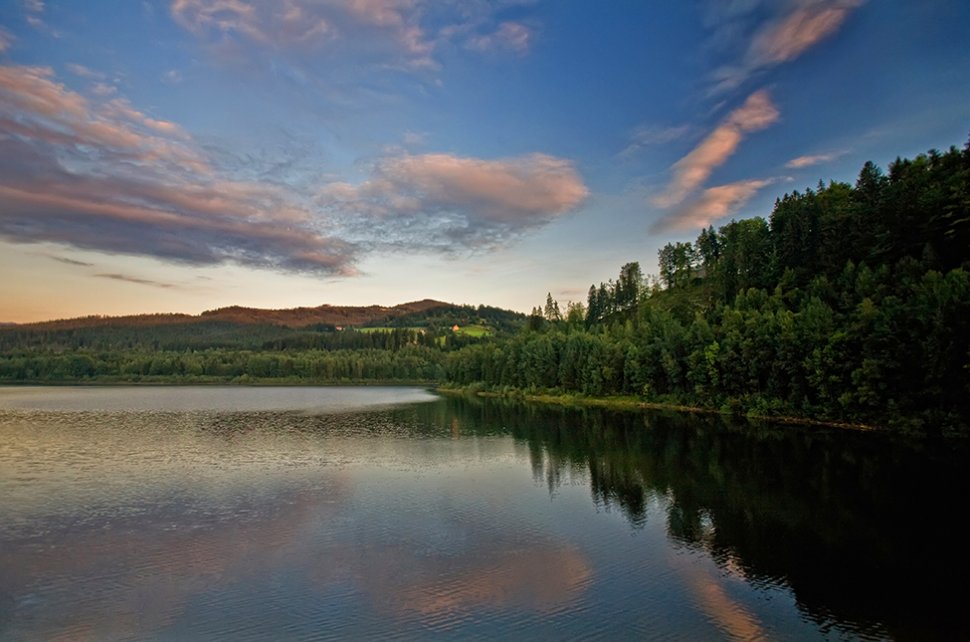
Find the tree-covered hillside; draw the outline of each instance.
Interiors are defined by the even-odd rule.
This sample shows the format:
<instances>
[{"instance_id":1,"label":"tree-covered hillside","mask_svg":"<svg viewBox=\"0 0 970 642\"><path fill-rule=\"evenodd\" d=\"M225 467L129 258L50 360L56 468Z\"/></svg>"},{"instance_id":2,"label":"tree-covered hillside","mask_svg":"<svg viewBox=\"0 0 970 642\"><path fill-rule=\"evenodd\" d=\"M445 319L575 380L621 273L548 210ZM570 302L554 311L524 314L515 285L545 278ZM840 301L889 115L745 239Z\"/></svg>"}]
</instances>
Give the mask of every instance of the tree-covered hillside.
<instances>
[{"instance_id":1,"label":"tree-covered hillside","mask_svg":"<svg viewBox=\"0 0 970 642\"><path fill-rule=\"evenodd\" d=\"M355 308L326 306L275 311L229 308L200 315L145 315L117 318L100 317L0 328L0 382L120 382L165 381L172 382L265 381L284 382L441 381L445 353L482 341L484 336L502 336L516 331L526 320L523 314L496 308L451 305L428 300L389 308ZM369 328L381 327L383 331L367 332L354 327L321 322L310 325L305 323L310 317L365 320ZM478 334L452 331L454 325L473 325L487 331ZM272 320L295 323L289 326Z\"/></svg>"},{"instance_id":2,"label":"tree-covered hillside","mask_svg":"<svg viewBox=\"0 0 970 642\"><path fill-rule=\"evenodd\" d=\"M783 196L776 204L769 220L750 218L703 230L694 243L670 243L659 252L660 281L647 288L636 263L624 265L617 281L590 287L586 306L573 304L563 314L552 298L534 311L526 330L512 339L470 346L449 356L447 374L454 383L595 395L632 394L647 400L694 405L762 415L790 415L927 430L966 429L970 423L970 142L962 151L954 147L892 162L886 174L871 162L863 166L855 185L833 182Z\"/></svg>"},{"instance_id":3,"label":"tree-covered hillside","mask_svg":"<svg viewBox=\"0 0 970 642\"><path fill-rule=\"evenodd\" d=\"M80 349L107 350L195 350L214 348L258 350L289 349L386 349L402 343L439 345L444 337L458 345L462 340L451 336L452 326L481 325L497 333L515 332L524 322L526 316L513 311L484 306L463 306L429 301L388 308L331 308L308 308L278 311L265 311L242 308L228 308L199 315L143 315L128 317L93 317L44 323L0 327L0 354L19 352L57 352ZM311 310L321 319L363 319L357 327L380 327L419 330L404 338L402 334L353 332L355 326L329 322L305 323L307 316L303 310ZM248 310L247 314L222 314L227 310Z\"/></svg>"}]
</instances>

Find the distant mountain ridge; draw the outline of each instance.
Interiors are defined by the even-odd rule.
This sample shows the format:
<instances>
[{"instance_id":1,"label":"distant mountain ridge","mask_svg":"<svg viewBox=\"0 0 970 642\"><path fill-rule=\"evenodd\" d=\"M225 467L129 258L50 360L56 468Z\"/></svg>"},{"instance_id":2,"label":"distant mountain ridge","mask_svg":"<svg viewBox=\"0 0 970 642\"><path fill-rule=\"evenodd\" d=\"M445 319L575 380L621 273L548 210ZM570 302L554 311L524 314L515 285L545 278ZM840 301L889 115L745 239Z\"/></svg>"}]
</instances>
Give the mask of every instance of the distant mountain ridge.
<instances>
[{"instance_id":1,"label":"distant mountain ridge","mask_svg":"<svg viewBox=\"0 0 970 642\"><path fill-rule=\"evenodd\" d=\"M430 299L424 299L390 307L377 305L365 306L335 306L326 304L315 307L301 307L286 309L266 309L232 306L205 311L198 315L167 313L115 316L98 315L21 324L12 324L5 327L21 330L65 330L101 327L145 327L194 324L204 322L219 321L243 325L269 325L300 328L321 324L332 325L359 326L391 320L411 314L422 313L439 308L460 307L453 304Z\"/></svg>"}]
</instances>

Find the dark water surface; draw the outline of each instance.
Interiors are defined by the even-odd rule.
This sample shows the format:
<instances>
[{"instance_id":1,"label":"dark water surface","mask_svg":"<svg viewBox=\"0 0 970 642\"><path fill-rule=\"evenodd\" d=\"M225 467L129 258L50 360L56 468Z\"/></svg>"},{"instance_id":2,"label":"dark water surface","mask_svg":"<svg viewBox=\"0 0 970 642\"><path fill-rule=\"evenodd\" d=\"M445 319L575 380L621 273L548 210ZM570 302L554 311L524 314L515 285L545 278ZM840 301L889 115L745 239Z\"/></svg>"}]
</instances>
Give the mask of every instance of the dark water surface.
<instances>
[{"instance_id":1,"label":"dark water surface","mask_svg":"<svg viewBox=\"0 0 970 642\"><path fill-rule=\"evenodd\" d=\"M964 444L901 441L884 435L806 428L731 425L716 417L558 409L489 401L443 398L412 388L0 388L0 639L475 639L961 639L967 639L967 541L962 519L970 496Z\"/></svg>"}]
</instances>

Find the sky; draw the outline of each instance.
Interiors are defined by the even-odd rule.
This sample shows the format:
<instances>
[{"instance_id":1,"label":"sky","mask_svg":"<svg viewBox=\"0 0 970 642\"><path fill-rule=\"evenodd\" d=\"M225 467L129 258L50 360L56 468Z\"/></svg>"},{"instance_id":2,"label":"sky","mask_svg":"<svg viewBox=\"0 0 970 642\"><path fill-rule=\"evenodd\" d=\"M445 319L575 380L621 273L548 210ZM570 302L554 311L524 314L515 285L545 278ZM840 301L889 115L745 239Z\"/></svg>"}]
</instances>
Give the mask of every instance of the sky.
<instances>
[{"instance_id":1,"label":"sky","mask_svg":"<svg viewBox=\"0 0 970 642\"><path fill-rule=\"evenodd\" d=\"M769 217L776 197L832 180L852 182L868 159L884 168L896 158L967 143L970 125L970 3L960 0L691 0L676 2L549 0L0 0L0 322L24 322L98 314L193 312L231 305L272 308L322 305L389 305L427 298L528 311L551 295L561 302L584 301L589 285L616 277L622 264L638 260L646 274L657 272L657 250L670 241L693 241L701 228L751 216Z\"/></svg>"}]
</instances>

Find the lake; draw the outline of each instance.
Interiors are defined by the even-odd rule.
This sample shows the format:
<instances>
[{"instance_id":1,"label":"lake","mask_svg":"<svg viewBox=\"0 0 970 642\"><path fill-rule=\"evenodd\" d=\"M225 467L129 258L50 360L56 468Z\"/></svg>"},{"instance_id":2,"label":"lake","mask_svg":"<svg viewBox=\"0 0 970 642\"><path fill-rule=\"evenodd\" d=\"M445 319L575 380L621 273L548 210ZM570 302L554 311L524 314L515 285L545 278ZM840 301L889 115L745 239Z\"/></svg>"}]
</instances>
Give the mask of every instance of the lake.
<instances>
[{"instance_id":1,"label":"lake","mask_svg":"<svg viewBox=\"0 0 970 642\"><path fill-rule=\"evenodd\" d=\"M565 409L491 400L443 398L419 388L209 387L0 388L0 640L71 639L551 639L966 639L966 534L959 522L969 496L966 443L916 441L845 430L730 423L717 416Z\"/></svg>"}]
</instances>

